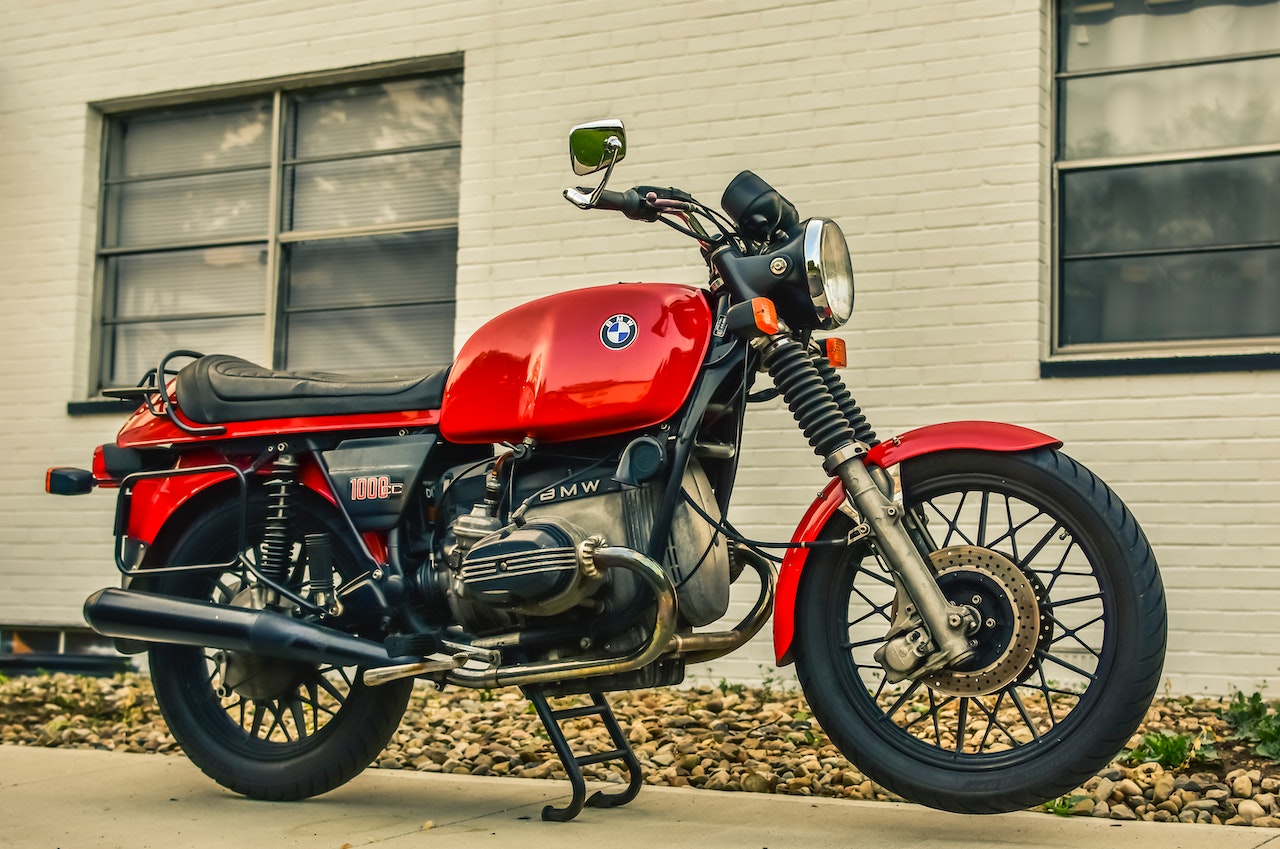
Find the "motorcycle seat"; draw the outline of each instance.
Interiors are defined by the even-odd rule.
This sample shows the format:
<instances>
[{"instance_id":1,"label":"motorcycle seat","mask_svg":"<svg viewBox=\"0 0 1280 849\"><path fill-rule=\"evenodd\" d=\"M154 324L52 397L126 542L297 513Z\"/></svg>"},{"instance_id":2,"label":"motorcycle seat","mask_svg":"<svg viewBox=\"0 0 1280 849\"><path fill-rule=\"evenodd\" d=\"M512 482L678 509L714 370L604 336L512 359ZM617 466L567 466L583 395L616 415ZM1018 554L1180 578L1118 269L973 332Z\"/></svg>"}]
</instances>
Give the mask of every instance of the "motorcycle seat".
<instances>
[{"instance_id":1,"label":"motorcycle seat","mask_svg":"<svg viewBox=\"0 0 1280 849\"><path fill-rule=\"evenodd\" d=\"M195 360L178 373L175 386L178 408L187 419L199 424L217 424L253 420L439 409L449 368L414 377L354 377L335 373L273 370L231 355L207 355Z\"/></svg>"}]
</instances>

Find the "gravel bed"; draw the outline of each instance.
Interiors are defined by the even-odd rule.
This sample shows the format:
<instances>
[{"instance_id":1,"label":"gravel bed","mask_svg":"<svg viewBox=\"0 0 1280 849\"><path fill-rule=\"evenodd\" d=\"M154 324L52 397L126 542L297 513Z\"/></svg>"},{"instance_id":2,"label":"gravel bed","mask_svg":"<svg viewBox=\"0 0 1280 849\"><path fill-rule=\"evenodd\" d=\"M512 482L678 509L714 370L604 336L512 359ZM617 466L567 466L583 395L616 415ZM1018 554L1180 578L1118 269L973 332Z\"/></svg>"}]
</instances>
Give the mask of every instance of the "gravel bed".
<instances>
[{"instance_id":1,"label":"gravel bed","mask_svg":"<svg viewBox=\"0 0 1280 849\"><path fill-rule=\"evenodd\" d=\"M659 689L613 694L609 700L642 765L646 783L718 790L902 801L866 778L836 750L812 718L800 693L729 685L727 688ZM1231 741L1231 729L1219 715L1225 704L1217 699L1165 699L1156 702L1130 746L1138 746L1144 733L1190 734L1215 742L1219 758L1174 771L1151 762L1132 766L1116 761L1061 799L1037 809L1065 815L1280 828L1280 764L1251 757L1248 749ZM393 740L375 762L376 767L462 774L564 779L564 772L532 708L517 690L476 691L448 688L442 692L420 684ZM0 679L0 743L21 745L90 748L143 753L180 754L158 711L148 678L132 673L104 679L55 674ZM601 751L612 748L598 719L583 718L563 724L574 751ZM607 763L583 769L589 780L623 782L624 767Z\"/></svg>"}]
</instances>

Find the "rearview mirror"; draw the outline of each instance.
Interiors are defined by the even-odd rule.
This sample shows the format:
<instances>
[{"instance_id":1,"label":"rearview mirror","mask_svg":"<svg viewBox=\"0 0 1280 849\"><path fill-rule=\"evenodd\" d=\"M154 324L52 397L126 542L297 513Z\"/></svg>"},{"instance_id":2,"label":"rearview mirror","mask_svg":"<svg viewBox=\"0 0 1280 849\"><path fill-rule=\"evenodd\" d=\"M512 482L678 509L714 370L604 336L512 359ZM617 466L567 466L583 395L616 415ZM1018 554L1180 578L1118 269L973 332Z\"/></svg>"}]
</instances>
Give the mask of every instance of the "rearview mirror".
<instances>
[{"instance_id":1,"label":"rearview mirror","mask_svg":"<svg viewBox=\"0 0 1280 849\"><path fill-rule=\"evenodd\" d=\"M569 146L573 170L576 175L586 175L610 168L626 156L625 132L622 121L617 119L609 119L578 125L571 129L569 140Z\"/></svg>"}]
</instances>

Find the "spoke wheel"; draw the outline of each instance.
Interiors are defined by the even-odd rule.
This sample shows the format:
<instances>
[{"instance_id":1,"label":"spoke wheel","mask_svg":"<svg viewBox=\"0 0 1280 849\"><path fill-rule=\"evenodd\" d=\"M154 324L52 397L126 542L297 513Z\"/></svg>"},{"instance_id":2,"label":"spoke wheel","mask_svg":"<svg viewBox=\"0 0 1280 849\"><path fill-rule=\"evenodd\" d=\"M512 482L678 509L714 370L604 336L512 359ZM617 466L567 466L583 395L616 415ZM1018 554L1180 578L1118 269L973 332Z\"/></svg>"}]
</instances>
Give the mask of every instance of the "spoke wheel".
<instances>
[{"instance_id":1,"label":"spoke wheel","mask_svg":"<svg viewBox=\"0 0 1280 849\"><path fill-rule=\"evenodd\" d=\"M252 653L165 644L150 649L150 664L157 700L171 731L189 758L218 783L250 797L279 800L303 798L328 791L358 774L384 747L399 724L413 684L408 680L369 689L360 681L357 668L285 660ZM228 503L193 521L172 547L167 563L231 562L238 537L239 506ZM348 578L353 557L343 546L332 517L321 504L300 497L291 525L293 542L288 586L305 597L309 578L299 542L306 533L330 532L335 562L335 585ZM216 573L176 573L158 581L157 592L207 601L213 604L254 608L262 607L261 595L251 590L242 571ZM250 529L251 550L239 553L242 559L253 560L261 526Z\"/></svg>"},{"instance_id":2,"label":"spoke wheel","mask_svg":"<svg viewBox=\"0 0 1280 849\"><path fill-rule=\"evenodd\" d=\"M929 558L944 596L979 613L974 655L959 667L891 684L873 656L903 602L872 544L818 553L804 570L797 602L797 663L801 683L820 723L836 743L868 776L906 797L949 810L976 814L1026 808L1069 791L1107 762L1122 747L1142 719L1158 684L1165 645L1165 606L1153 553L1129 511L1105 485L1076 462L1050 449L1027 454L944 453L910 460L901 469L904 503L937 546ZM849 531L843 514L825 529L835 536Z\"/></svg>"}]
</instances>

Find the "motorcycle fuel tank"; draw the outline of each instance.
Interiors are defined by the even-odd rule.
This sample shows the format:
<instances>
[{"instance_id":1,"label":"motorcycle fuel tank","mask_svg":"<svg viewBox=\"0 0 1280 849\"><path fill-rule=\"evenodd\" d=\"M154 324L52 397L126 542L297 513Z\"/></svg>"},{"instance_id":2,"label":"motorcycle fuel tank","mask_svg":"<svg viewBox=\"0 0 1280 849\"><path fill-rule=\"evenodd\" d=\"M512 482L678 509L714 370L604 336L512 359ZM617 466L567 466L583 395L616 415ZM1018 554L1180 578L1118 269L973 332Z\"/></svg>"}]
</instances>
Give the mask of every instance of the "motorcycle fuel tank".
<instances>
[{"instance_id":1,"label":"motorcycle fuel tank","mask_svg":"<svg viewBox=\"0 0 1280 849\"><path fill-rule=\"evenodd\" d=\"M711 341L712 319L705 292L688 285L631 283L596 287L551 295L512 309L486 323L465 343L454 364L443 397L439 426L444 437L454 443L519 442L528 436L541 442L562 442L617 434L658 424L674 416L690 393Z\"/></svg>"}]
</instances>

